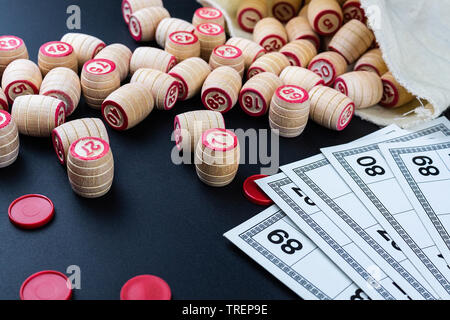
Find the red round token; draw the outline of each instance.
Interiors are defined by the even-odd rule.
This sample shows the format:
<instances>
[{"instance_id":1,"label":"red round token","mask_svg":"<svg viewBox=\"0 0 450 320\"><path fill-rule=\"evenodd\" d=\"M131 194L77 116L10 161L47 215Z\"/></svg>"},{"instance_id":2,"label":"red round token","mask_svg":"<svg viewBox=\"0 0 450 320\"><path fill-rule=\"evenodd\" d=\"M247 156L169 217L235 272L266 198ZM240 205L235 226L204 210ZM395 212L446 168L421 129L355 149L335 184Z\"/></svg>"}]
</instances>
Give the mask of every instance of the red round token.
<instances>
[{"instance_id":1,"label":"red round token","mask_svg":"<svg viewBox=\"0 0 450 320\"><path fill-rule=\"evenodd\" d=\"M142 276L137 276L127 281L122 288L120 294L120 300L171 300L171 290L168 284L162 279L156 276L150 275L140 275Z\"/></svg>"},{"instance_id":2,"label":"red round token","mask_svg":"<svg viewBox=\"0 0 450 320\"><path fill-rule=\"evenodd\" d=\"M247 199L253 203L259 205L268 206L273 204L273 202L255 182L257 180L267 177L266 175L255 175L246 179L243 185L244 193Z\"/></svg>"},{"instance_id":3,"label":"red round token","mask_svg":"<svg viewBox=\"0 0 450 320\"><path fill-rule=\"evenodd\" d=\"M12 202L8 209L8 213L10 221L17 226L24 229L36 229L45 225L51 221L54 215L54 205L50 199L41 195L32 194L30 195L26 195L19 198Z\"/></svg>"},{"instance_id":4,"label":"red round token","mask_svg":"<svg viewBox=\"0 0 450 320\"><path fill-rule=\"evenodd\" d=\"M68 280L67 276L57 271L43 271L32 275L24 281L20 289L20 300L70 300L72 296L72 291L70 282Z\"/></svg>"}]
</instances>

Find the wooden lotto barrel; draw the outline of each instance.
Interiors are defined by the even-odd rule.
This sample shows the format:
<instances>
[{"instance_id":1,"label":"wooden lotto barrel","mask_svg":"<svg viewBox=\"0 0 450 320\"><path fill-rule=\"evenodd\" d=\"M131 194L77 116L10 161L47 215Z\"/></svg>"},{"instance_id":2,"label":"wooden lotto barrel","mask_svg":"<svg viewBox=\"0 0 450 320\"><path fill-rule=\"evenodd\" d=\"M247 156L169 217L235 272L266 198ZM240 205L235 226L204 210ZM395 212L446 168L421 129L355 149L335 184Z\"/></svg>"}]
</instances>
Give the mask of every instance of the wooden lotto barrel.
<instances>
[{"instance_id":1,"label":"wooden lotto barrel","mask_svg":"<svg viewBox=\"0 0 450 320\"><path fill-rule=\"evenodd\" d=\"M120 77L121 82L125 80L128 77L130 68L130 62L132 55L132 53L130 49L124 45L117 43L106 46L99 54L96 55L95 59L106 59L114 62L118 70Z\"/></svg>"},{"instance_id":2,"label":"wooden lotto barrel","mask_svg":"<svg viewBox=\"0 0 450 320\"><path fill-rule=\"evenodd\" d=\"M225 44L230 45L237 47L242 51L244 58L245 68L248 69L251 65L256 60L266 53L265 49L261 46L253 41L247 39L236 37L231 37Z\"/></svg>"},{"instance_id":3,"label":"wooden lotto barrel","mask_svg":"<svg viewBox=\"0 0 450 320\"><path fill-rule=\"evenodd\" d=\"M280 49L280 53L284 54L288 59L291 66L307 67L312 59L317 55L317 51L314 45L310 42L306 40L294 40L286 45Z\"/></svg>"},{"instance_id":4,"label":"wooden lotto barrel","mask_svg":"<svg viewBox=\"0 0 450 320\"><path fill-rule=\"evenodd\" d=\"M215 8L209 7L203 7L196 10L193 17L192 23L195 27L199 25L199 24L208 23L215 23L220 25L225 28L225 19L223 13L219 10Z\"/></svg>"},{"instance_id":5,"label":"wooden lotto barrel","mask_svg":"<svg viewBox=\"0 0 450 320\"><path fill-rule=\"evenodd\" d=\"M258 74L264 72L269 72L273 73L278 76L286 67L290 66L290 63L287 57L281 53L277 52L272 52L262 56L253 63L248 70L247 75L248 79L249 79Z\"/></svg>"},{"instance_id":6,"label":"wooden lotto barrel","mask_svg":"<svg viewBox=\"0 0 450 320\"><path fill-rule=\"evenodd\" d=\"M274 18L269 17L261 20L256 24L253 35L253 41L257 43L263 47L267 52L273 52L278 51L286 44L288 39L285 27L277 20Z\"/></svg>"},{"instance_id":7,"label":"wooden lotto barrel","mask_svg":"<svg viewBox=\"0 0 450 320\"><path fill-rule=\"evenodd\" d=\"M24 59L19 59L11 62L4 71L2 79L2 87L9 103L11 105L18 96L38 94L42 81L42 76L38 66L32 61Z\"/></svg>"},{"instance_id":8,"label":"wooden lotto barrel","mask_svg":"<svg viewBox=\"0 0 450 320\"><path fill-rule=\"evenodd\" d=\"M364 71L354 71L342 75L336 79L334 88L349 97L354 103L356 109L362 109L370 107L379 103L383 96L383 86L381 78L376 73Z\"/></svg>"},{"instance_id":9,"label":"wooden lotto barrel","mask_svg":"<svg viewBox=\"0 0 450 320\"><path fill-rule=\"evenodd\" d=\"M245 69L245 64L244 57L242 51L238 48L234 46L228 45L220 45L214 49L211 55L209 62L211 69L215 69L224 66L228 66L236 70L242 77L244 73Z\"/></svg>"},{"instance_id":10,"label":"wooden lotto barrel","mask_svg":"<svg viewBox=\"0 0 450 320\"><path fill-rule=\"evenodd\" d=\"M76 73L78 73L78 60L73 48L70 44L64 42L58 41L52 41L44 44L40 47L38 57L38 65L44 77L52 69L60 67L64 67L68 68L72 70Z\"/></svg>"},{"instance_id":11,"label":"wooden lotto barrel","mask_svg":"<svg viewBox=\"0 0 450 320\"><path fill-rule=\"evenodd\" d=\"M388 68L382 56L382 51L378 48L369 51L362 56L357 62L354 67L354 71L366 71L373 72L377 73L380 77L388 72Z\"/></svg>"},{"instance_id":12,"label":"wooden lotto barrel","mask_svg":"<svg viewBox=\"0 0 450 320\"><path fill-rule=\"evenodd\" d=\"M94 58L106 45L103 41L93 36L85 34L79 33L66 33L61 39L62 42L69 43L73 48L77 56L78 62L78 68L81 69L86 62Z\"/></svg>"},{"instance_id":13,"label":"wooden lotto barrel","mask_svg":"<svg viewBox=\"0 0 450 320\"><path fill-rule=\"evenodd\" d=\"M200 44L201 48L201 52L200 57L204 59L205 61L209 61L211 55L214 49L218 46L225 44L226 40L226 36L224 28L220 25L212 23L205 23L197 26L194 33L198 37Z\"/></svg>"},{"instance_id":14,"label":"wooden lotto barrel","mask_svg":"<svg viewBox=\"0 0 450 320\"><path fill-rule=\"evenodd\" d=\"M152 111L154 107L154 100L152 92L145 86L139 83L130 83L123 86L112 93L106 98L102 105L102 115L106 122L115 130L121 131L130 129L142 122Z\"/></svg>"},{"instance_id":15,"label":"wooden lotto barrel","mask_svg":"<svg viewBox=\"0 0 450 320\"><path fill-rule=\"evenodd\" d=\"M168 110L172 109L175 105L178 99L179 91L179 84L177 80L173 77L168 74L162 72L157 70L151 69L142 68L137 70L134 74L130 82L131 83L139 83L143 84L146 88L152 92L156 108L159 110Z\"/></svg>"},{"instance_id":16,"label":"wooden lotto barrel","mask_svg":"<svg viewBox=\"0 0 450 320\"><path fill-rule=\"evenodd\" d=\"M285 85L293 85L298 86L304 89L309 92L312 88L318 85L323 85L324 83L323 79L315 73L305 68L291 66L284 69L280 75L280 79L282 80Z\"/></svg>"},{"instance_id":17,"label":"wooden lotto barrel","mask_svg":"<svg viewBox=\"0 0 450 320\"><path fill-rule=\"evenodd\" d=\"M132 14L129 21L129 31L134 40L138 42L145 42L154 40L157 28L159 24L162 20L166 18L170 18L170 14L164 7L155 6L151 7L144 8Z\"/></svg>"},{"instance_id":18,"label":"wooden lotto barrel","mask_svg":"<svg viewBox=\"0 0 450 320\"><path fill-rule=\"evenodd\" d=\"M144 8L156 6L163 7L163 3L162 0L123 0L122 3L122 13L124 20L128 25L132 14Z\"/></svg>"},{"instance_id":19,"label":"wooden lotto barrel","mask_svg":"<svg viewBox=\"0 0 450 320\"><path fill-rule=\"evenodd\" d=\"M201 47L200 42L197 36L189 32L183 31L176 31L169 35L166 42L165 51L173 55L176 59L178 63L192 57L200 57L201 53Z\"/></svg>"},{"instance_id":20,"label":"wooden lotto barrel","mask_svg":"<svg viewBox=\"0 0 450 320\"><path fill-rule=\"evenodd\" d=\"M255 26L259 21L268 16L268 6L266 0L242 0L237 10L236 17L238 23L242 30L247 31L245 32L253 33Z\"/></svg>"},{"instance_id":21,"label":"wooden lotto barrel","mask_svg":"<svg viewBox=\"0 0 450 320\"><path fill-rule=\"evenodd\" d=\"M116 67L115 63L110 60L104 59L93 59L86 62L81 73L81 84L83 95L87 104L92 108L100 110L104 100L107 96L120 87L120 76Z\"/></svg>"},{"instance_id":22,"label":"wooden lotto barrel","mask_svg":"<svg viewBox=\"0 0 450 320\"><path fill-rule=\"evenodd\" d=\"M285 26L289 41L291 42L295 40L307 40L311 42L315 47L318 51L320 47L320 39L316 32L311 27L307 18L303 17L297 17L290 20Z\"/></svg>"},{"instance_id":23,"label":"wooden lotto barrel","mask_svg":"<svg viewBox=\"0 0 450 320\"><path fill-rule=\"evenodd\" d=\"M330 50L340 53L346 60L350 64L354 63L358 59L370 48L375 38L373 33L365 24L358 20L354 19L345 24L333 37L328 46Z\"/></svg>"},{"instance_id":24,"label":"wooden lotto barrel","mask_svg":"<svg viewBox=\"0 0 450 320\"><path fill-rule=\"evenodd\" d=\"M380 105L387 108L396 108L404 105L414 100L414 95L408 92L407 89L402 86L395 78L391 72L388 72L381 77L383 85L383 96L380 102Z\"/></svg>"},{"instance_id":25,"label":"wooden lotto barrel","mask_svg":"<svg viewBox=\"0 0 450 320\"><path fill-rule=\"evenodd\" d=\"M173 77L178 81L179 89L179 93L178 100L182 100L181 101L189 99L193 97L200 92L203 84L206 79L211 72L211 68L204 60L200 58L195 57L187 59L180 63L170 70L169 75Z\"/></svg>"},{"instance_id":26,"label":"wooden lotto barrel","mask_svg":"<svg viewBox=\"0 0 450 320\"><path fill-rule=\"evenodd\" d=\"M110 146L105 140L95 137L86 137L75 141L70 147L67 163L67 170L69 181L74 192L82 197L89 198L98 198L108 193L112 186L114 178L114 161Z\"/></svg>"},{"instance_id":27,"label":"wooden lotto barrel","mask_svg":"<svg viewBox=\"0 0 450 320\"><path fill-rule=\"evenodd\" d=\"M95 137L100 138L109 143L109 137L105 126L101 120L97 118L83 118L67 122L55 128L52 132L52 140L54 149L60 163L64 165L66 164L67 157L70 145L79 139L87 137Z\"/></svg>"},{"instance_id":28,"label":"wooden lotto barrel","mask_svg":"<svg viewBox=\"0 0 450 320\"><path fill-rule=\"evenodd\" d=\"M344 23L345 23L353 19L356 19L364 23L366 22L366 18L365 13L361 6L360 0L348 0L342 5L342 9L344 17Z\"/></svg>"},{"instance_id":29,"label":"wooden lotto barrel","mask_svg":"<svg viewBox=\"0 0 450 320\"><path fill-rule=\"evenodd\" d=\"M223 116L220 112L205 110L200 110L198 111L193 111L180 114L175 117L174 126L174 133L176 145L180 151L189 152L194 152L197 145L203 133L207 130L217 128L225 129L225 124Z\"/></svg>"},{"instance_id":30,"label":"wooden lotto barrel","mask_svg":"<svg viewBox=\"0 0 450 320\"><path fill-rule=\"evenodd\" d=\"M18 129L15 122L9 113L3 110L0 110L0 168L4 168L10 165L15 162L19 154L19 148L20 146Z\"/></svg>"},{"instance_id":31,"label":"wooden lotto barrel","mask_svg":"<svg viewBox=\"0 0 450 320\"><path fill-rule=\"evenodd\" d=\"M229 185L234 179L238 171L240 159L240 149L239 142L235 134L225 129L214 128L204 132L196 148L195 155L196 171L199 178L202 182L212 187L223 187Z\"/></svg>"},{"instance_id":32,"label":"wooden lotto barrel","mask_svg":"<svg viewBox=\"0 0 450 320\"><path fill-rule=\"evenodd\" d=\"M310 109L310 104L308 92L301 87L290 85L283 85L276 90L271 101L269 113L269 123L272 130L277 130L279 135L288 138L298 137L304 130L308 121Z\"/></svg>"},{"instance_id":33,"label":"wooden lotto barrel","mask_svg":"<svg viewBox=\"0 0 450 320\"><path fill-rule=\"evenodd\" d=\"M297 15L303 3L303 0L273 0L272 5L272 15L281 22L283 23L287 23Z\"/></svg>"},{"instance_id":34,"label":"wooden lotto barrel","mask_svg":"<svg viewBox=\"0 0 450 320\"><path fill-rule=\"evenodd\" d=\"M138 69L143 68L148 68L158 70L167 73L176 65L177 61L175 57L171 54L163 50L155 48L147 47L138 47L134 52L131 58L130 65L130 73L133 75Z\"/></svg>"},{"instance_id":35,"label":"wooden lotto barrel","mask_svg":"<svg viewBox=\"0 0 450 320\"><path fill-rule=\"evenodd\" d=\"M168 36L174 32L179 31L184 31L192 33L195 31L195 27L190 23L184 20L176 18L164 18L159 24L156 30L156 34L155 35L157 44L162 48L165 48L166 41Z\"/></svg>"},{"instance_id":36,"label":"wooden lotto barrel","mask_svg":"<svg viewBox=\"0 0 450 320\"><path fill-rule=\"evenodd\" d=\"M309 91L310 101L310 118L318 124L332 130L341 131L346 128L353 118L355 107L352 100L337 90L323 86L316 86Z\"/></svg>"},{"instance_id":37,"label":"wooden lotto barrel","mask_svg":"<svg viewBox=\"0 0 450 320\"><path fill-rule=\"evenodd\" d=\"M72 70L67 68L60 67L51 70L45 77L40 88L39 95L50 96L59 99L65 103L66 115L67 117L74 113L79 104L81 93L81 88L80 79L76 73Z\"/></svg>"},{"instance_id":38,"label":"wooden lotto barrel","mask_svg":"<svg viewBox=\"0 0 450 320\"><path fill-rule=\"evenodd\" d=\"M282 80L274 74L269 72L264 72L256 75L247 81L240 92L239 99L240 105L244 112L251 116L263 116L268 112L272 98L277 88L283 85Z\"/></svg>"},{"instance_id":39,"label":"wooden lotto barrel","mask_svg":"<svg viewBox=\"0 0 450 320\"><path fill-rule=\"evenodd\" d=\"M51 97L38 95L19 96L14 102L12 112L12 116L17 125L19 132L24 135L36 137L50 137L52 130L65 122L65 103L58 99Z\"/></svg>"},{"instance_id":40,"label":"wooden lotto barrel","mask_svg":"<svg viewBox=\"0 0 450 320\"><path fill-rule=\"evenodd\" d=\"M322 77L324 81L324 85L328 86L333 84L336 78L346 72L348 66L346 61L340 54L330 51L326 51L328 52L323 52L314 57L309 64L308 68L315 73Z\"/></svg>"},{"instance_id":41,"label":"wooden lotto barrel","mask_svg":"<svg viewBox=\"0 0 450 320\"><path fill-rule=\"evenodd\" d=\"M234 107L237 101L242 85L242 79L238 72L232 68L226 66L224 67L220 67L212 71L204 82L202 89L202 94L201 96L203 105L208 109L222 113L226 113Z\"/></svg>"},{"instance_id":42,"label":"wooden lotto barrel","mask_svg":"<svg viewBox=\"0 0 450 320\"><path fill-rule=\"evenodd\" d=\"M13 61L19 59L29 59L28 51L26 46L24 42L21 38L15 36L9 35L0 36L0 78L4 71L9 64Z\"/></svg>"},{"instance_id":43,"label":"wooden lotto barrel","mask_svg":"<svg viewBox=\"0 0 450 320\"><path fill-rule=\"evenodd\" d=\"M343 19L343 14L340 4L335 0L314 0L309 3L307 12L307 16L311 26L316 32L322 36L328 36L334 34L341 27Z\"/></svg>"}]
</instances>

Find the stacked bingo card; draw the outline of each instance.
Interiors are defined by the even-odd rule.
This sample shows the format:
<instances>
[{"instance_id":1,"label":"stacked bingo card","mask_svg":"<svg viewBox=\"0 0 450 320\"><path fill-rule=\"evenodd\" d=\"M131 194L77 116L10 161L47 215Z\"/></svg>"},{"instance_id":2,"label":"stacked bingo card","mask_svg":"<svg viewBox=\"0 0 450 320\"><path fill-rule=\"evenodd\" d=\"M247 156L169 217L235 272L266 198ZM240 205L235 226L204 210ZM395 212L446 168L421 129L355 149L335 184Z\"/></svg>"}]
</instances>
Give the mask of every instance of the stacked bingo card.
<instances>
[{"instance_id":1,"label":"stacked bingo card","mask_svg":"<svg viewBox=\"0 0 450 320\"><path fill-rule=\"evenodd\" d=\"M402 189L408 198L425 227L436 244L439 250L447 263L450 263L450 203L448 200L448 193L450 189L450 136L443 139L429 141L385 144L380 145L380 149Z\"/></svg>"},{"instance_id":2,"label":"stacked bingo card","mask_svg":"<svg viewBox=\"0 0 450 320\"><path fill-rule=\"evenodd\" d=\"M402 133L397 134L393 137L382 137L366 142L358 142L345 145L322 149L323 153L338 173L353 191L396 244L408 258L440 297L444 299L450 298L450 270L440 251L423 225L412 205L405 195L383 156L378 145L382 143L390 143L407 142L417 139L441 137L450 135L450 126L448 120L441 118L411 133L406 134Z\"/></svg>"},{"instance_id":3,"label":"stacked bingo card","mask_svg":"<svg viewBox=\"0 0 450 320\"><path fill-rule=\"evenodd\" d=\"M223 235L273 275L301 297L310 300L369 300L368 296L343 273L310 239L306 237L281 209L274 205L251 219Z\"/></svg>"},{"instance_id":4,"label":"stacked bingo card","mask_svg":"<svg viewBox=\"0 0 450 320\"><path fill-rule=\"evenodd\" d=\"M294 163L281 168L286 175L310 197L324 213L333 222L388 275L406 292L411 299L438 299L439 297L429 285L383 228L372 216L323 155L316 156ZM386 133L391 128L385 128Z\"/></svg>"},{"instance_id":5,"label":"stacked bingo card","mask_svg":"<svg viewBox=\"0 0 450 320\"><path fill-rule=\"evenodd\" d=\"M353 241L342 232L332 220L328 219L310 198L288 178L285 174L282 173L277 175L256 181L262 189L289 217L329 258L373 300L408 300L409 297L406 292L380 269L373 260L368 257Z\"/></svg>"}]
</instances>

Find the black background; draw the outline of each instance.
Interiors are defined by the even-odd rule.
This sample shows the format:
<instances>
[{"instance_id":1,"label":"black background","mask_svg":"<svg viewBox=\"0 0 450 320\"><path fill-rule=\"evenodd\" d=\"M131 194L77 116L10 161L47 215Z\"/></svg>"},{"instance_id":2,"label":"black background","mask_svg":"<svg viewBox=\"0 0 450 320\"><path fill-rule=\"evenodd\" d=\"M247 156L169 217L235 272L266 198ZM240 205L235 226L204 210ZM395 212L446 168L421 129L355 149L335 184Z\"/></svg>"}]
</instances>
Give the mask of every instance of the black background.
<instances>
[{"instance_id":1,"label":"black background","mask_svg":"<svg viewBox=\"0 0 450 320\"><path fill-rule=\"evenodd\" d=\"M155 274L165 279L171 287L174 299L297 299L298 297L225 239L222 234L265 209L247 201L242 193L242 184L246 177L260 172L260 165L242 165L234 182L226 188L216 189L205 186L197 179L194 167L188 165L176 166L171 162L173 117L178 113L203 108L198 98L179 104L170 112L155 111L139 126L127 132L119 133L108 129L116 164L116 176L112 191L101 199L89 200L78 197L71 190L64 168L59 165L50 140L22 137L20 155L16 163L0 172L0 299L18 299L20 285L30 274L49 269L64 272L69 265L78 265L81 269L82 289L74 291L74 299L118 299L121 286L131 277L141 274ZM24 38L32 60L36 62L38 49L45 42L59 39L68 31L66 25L66 8L74 3L81 7L82 32L99 37L108 44L119 42L134 50L137 46L130 36L121 15L121 0L83 1L50 0L42 1L28 0L14 1L1 0L0 5L0 34L11 34ZM377 130L377 126L355 118L345 132L337 133L310 123L301 138L281 140L280 161L282 165L317 154L322 147L345 143ZM56 208L56 218L45 228L31 232L18 229L9 222L7 212L9 204L18 197L30 193L40 193L52 198ZM267 118L248 118L237 106L224 117L229 129L268 128ZM198 4L192 0L164 0L165 5L172 16L190 21ZM82 102L76 112L69 120L84 117L100 117L100 113L90 109Z\"/></svg>"}]
</instances>

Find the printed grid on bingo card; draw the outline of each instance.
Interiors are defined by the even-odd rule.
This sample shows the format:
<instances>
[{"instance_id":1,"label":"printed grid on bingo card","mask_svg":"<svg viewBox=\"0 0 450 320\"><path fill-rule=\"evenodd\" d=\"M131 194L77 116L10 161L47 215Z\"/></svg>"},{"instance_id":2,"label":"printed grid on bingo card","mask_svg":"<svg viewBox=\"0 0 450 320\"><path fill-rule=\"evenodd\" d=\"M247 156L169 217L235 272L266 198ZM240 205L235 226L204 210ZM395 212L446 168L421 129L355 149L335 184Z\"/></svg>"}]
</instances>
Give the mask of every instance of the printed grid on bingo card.
<instances>
[{"instance_id":1,"label":"printed grid on bingo card","mask_svg":"<svg viewBox=\"0 0 450 320\"><path fill-rule=\"evenodd\" d=\"M383 152L388 160L392 159L395 163L393 166L394 172L398 171L402 174L398 175L402 185L425 225L449 264L450 260L450 237L449 233L450 225L450 200L448 199L450 187L450 140L446 139L446 141L434 144L426 143L401 146L397 144L392 145L388 144L382 146Z\"/></svg>"},{"instance_id":2,"label":"printed grid on bingo card","mask_svg":"<svg viewBox=\"0 0 450 320\"><path fill-rule=\"evenodd\" d=\"M450 135L448 120L439 119L429 126L412 133L388 140L378 139L373 144L352 147L352 145L334 147L321 149L327 158L340 173L344 172L350 180L347 180L357 194L369 208L375 208L373 212L379 221L395 239L397 243L404 244L402 248L422 274L443 299L450 297L450 273L436 246L423 226L411 204L402 192L400 186L388 166L378 147L378 143L387 143L406 142L427 137L434 137L438 134Z\"/></svg>"},{"instance_id":3,"label":"printed grid on bingo card","mask_svg":"<svg viewBox=\"0 0 450 320\"><path fill-rule=\"evenodd\" d=\"M394 284L392 280L383 273L370 258L369 258L344 234L329 220L325 216L314 204L310 205L311 209L307 208L307 212L283 189L296 189L296 185L287 177L283 174L279 174L275 176L260 180L257 183L286 213L307 235L311 239L358 285L367 289L366 293L373 299L386 300L408 299L404 292ZM323 229L323 219L327 220L327 230ZM303 195L305 201L307 201L307 197Z\"/></svg>"},{"instance_id":4,"label":"printed grid on bingo card","mask_svg":"<svg viewBox=\"0 0 450 320\"><path fill-rule=\"evenodd\" d=\"M437 297L425 280L404 255L395 243L367 210L352 191L340 177L326 158L322 154L308 159L282 167L282 169L318 206L332 220L370 257L386 272L414 299L436 299Z\"/></svg>"},{"instance_id":5,"label":"printed grid on bingo card","mask_svg":"<svg viewBox=\"0 0 450 320\"><path fill-rule=\"evenodd\" d=\"M227 238L291 289L304 299L315 300L364 300L369 299L362 290L357 287L312 241L308 239L278 207L273 206L225 234ZM296 248L300 250L291 249Z\"/></svg>"}]
</instances>

